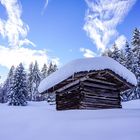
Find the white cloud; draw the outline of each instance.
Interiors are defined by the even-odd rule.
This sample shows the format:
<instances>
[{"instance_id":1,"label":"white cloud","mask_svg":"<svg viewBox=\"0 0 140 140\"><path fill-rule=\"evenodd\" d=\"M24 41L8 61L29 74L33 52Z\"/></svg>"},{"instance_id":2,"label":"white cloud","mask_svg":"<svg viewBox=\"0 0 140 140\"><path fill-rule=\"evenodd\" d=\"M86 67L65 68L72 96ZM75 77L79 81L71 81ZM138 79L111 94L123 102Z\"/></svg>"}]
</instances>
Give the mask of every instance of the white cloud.
<instances>
[{"instance_id":1,"label":"white cloud","mask_svg":"<svg viewBox=\"0 0 140 140\"><path fill-rule=\"evenodd\" d=\"M6 67L6 68L10 68L13 65L17 66L21 61L25 66L27 68L32 61L33 63L36 59L41 67L44 63L47 63L52 60L54 63L59 64L59 59L54 57L54 58L48 56L46 50L41 50L26 48L22 47L24 46L29 47L27 46L31 45L35 47L36 45L27 38L28 33L29 29L28 25L27 25L22 21L21 17L22 9L21 11L21 6L18 2L18 0L0 0L0 4L1 4L4 6L7 13L7 20L1 19L0 20L0 34L3 38L4 39L8 39L8 47L2 46L0 46L0 65Z\"/></svg>"},{"instance_id":2,"label":"white cloud","mask_svg":"<svg viewBox=\"0 0 140 140\"><path fill-rule=\"evenodd\" d=\"M122 35L118 37L115 42L118 48L120 49L124 47L126 43L126 39L127 40L125 36L123 35Z\"/></svg>"},{"instance_id":3,"label":"white cloud","mask_svg":"<svg viewBox=\"0 0 140 140\"><path fill-rule=\"evenodd\" d=\"M89 49L84 48L80 48L80 52L83 52L83 56L88 58L89 57L95 57L96 55L96 53L95 53Z\"/></svg>"},{"instance_id":4,"label":"white cloud","mask_svg":"<svg viewBox=\"0 0 140 140\"><path fill-rule=\"evenodd\" d=\"M19 47L24 46L24 45L27 46L30 44L34 47L36 47L36 45L32 42L26 38L24 40L20 40L19 43Z\"/></svg>"},{"instance_id":5,"label":"white cloud","mask_svg":"<svg viewBox=\"0 0 140 140\"><path fill-rule=\"evenodd\" d=\"M96 45L99 51L100 50L104 50L110 42L110 38L118 35L118 33L116 29L117 25L120 24L131 8L136 1L137 0L85 0L88 6L88 8L85 17L85 24L83 28L87 33L87 34Z\"/></svg>"},{"instance_id":6,"label":"white cloud","mask_svg":"<svg viewBox=\"0 0 140 140\"><path fill-rule=\"evenodd\" d=\"M7 20L1 19L0 20L0 34L3 38L7 38L8 40L9 47L10 46L14 47L18 47L22 44L23 46L25 42L26 45L33 45L33 43L26 38L27 34L29 30L28 24L27 26L22 20L21 17L22 9L21 11L21 6L18 2L18 0L0 0L0 3L4 6L7 13Z\"/></svg>"},{"instance_id":7,"label":"white cloud","mask_svg":"<svg viewBox=\"0 0 140 140\"><path fill-rule=\"evenodd\" d=\"M54 63L59 64L59 59L57 58L51 58L46 55L47 51L45 50L35 50L27 48L7 48L3 46L0 46L0 57L1 57L0 61L0 65L5 67L9 68L13 65L17 66L21 62L23 63L26 68L28 68L28 67L31 62L35 62L35 60L37 60L39 64L40 67L42 67L44 63L49 63L49 62L51 59Z\"/></svg>"},{"instance_id":8,"label":"white cloud","mask_svg":"<svg viewBox=\"0 0 140 140\"><path fill-rule=\"evenodd\" d=\"M44 13L46 8L47 8L49 1L50 0L45 0L45 4L41 13L42 16Z\"/></svg>"}]
</instances>

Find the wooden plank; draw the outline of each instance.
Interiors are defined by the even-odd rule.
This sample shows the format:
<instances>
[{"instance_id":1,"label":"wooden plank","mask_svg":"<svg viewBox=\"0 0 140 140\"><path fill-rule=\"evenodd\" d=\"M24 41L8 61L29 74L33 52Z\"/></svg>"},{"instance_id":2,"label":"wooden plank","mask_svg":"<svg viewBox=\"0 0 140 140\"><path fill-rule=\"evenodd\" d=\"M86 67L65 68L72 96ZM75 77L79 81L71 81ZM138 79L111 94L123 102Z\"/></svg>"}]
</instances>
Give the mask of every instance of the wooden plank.
<instances>
[{"instance_id":1,"label":"wooden plank","mask_svg":"<svg viewBox=\"0 0 140 140\"><path fill-rule=\"evenodd\" d=\"M113 100L100 98L96 98L84 97L84 100L83 98L82 102L89 103L99 103L110 104L115 105L116 104L120 104L120 101L118 100L113 101L115 100Z\"/></svg>"},{"instance_id":2,"label":"wooden plank","mask_svg":"<svg viewBox=\"0 0 140 140\"><path fill-rule=\"evenodd\" d=\"M114 87L106 86L99 84L92 83L85 81L81 83L85 86L86 86L94 88L105 89L107 89L115 91L118 90Z\"/></svg>"},{"instance_id":3,"label":"wooden plank","mask_svg":"<svg viewBox=\"0 0 140 140\"><path fill-rule=\"evenodd\" d=\"M69 99L67 98L57 98L56 102L58 103L62 102L63 103L70 102L79 101L80 99L80 97L73 97Z\"/></svg>"},{"instance_id":4,"label":"wooden plank","mask_svg":"<svg viewBox=\"0 0 140 140\"><path fill-rule=\"evenodd\" d=\"M61 88L58 89L57 92L61 92L66 89L71 87L72 86L77 84L81 82L81 81L85 81L87 78L88 77L83 77L79 79L66 85Z\"/></svg>"},{"instance_id":5,"label":"wooden plank","mask_svg":"<svg viewBox=\"0 0 140 140\"><path fill-rule=\"evenodd\" d=\"M110 70L108 70L107 73L109 73L113 78L114 76L114 80L115 78L118 82L119 80L121 84L122 82L122 86L126 86L125 85L130 88L134 87L132 86L133 85L129 83L124 79L114 72ZM125 83L125 84L124 85L124 83ZM128 89L128 88L127 87L127 89Z\"/></svg>"},{"instance_id":6,"label":"wooden plank","mask_svg":"<svg viewBox=\"0 0 140 140\"><path fill-rule=\"evenodd\" d=\"M78 93L80 88L80 85L78 84L74 85L73 86L63 90L64 91L58 92L57 90L56 94L68 94L76 92Z\"/></svg>"},{"instance_id":7,"label":"wooden plank","mask_svg":"<svg viewBox=\"0 0 140 140\"><path fill-rule=\"evenodd\" d=\"M115 106L114 107L122 106L119 104L109 104L97 102L81 102L80 105L85 106L94 106L92 107L100 106L111 107Z\"/></svg>"},{"instance_id":8,"label":"wooden plank","mask_svg":"<svg viewBox=\"0 0 140 140\"><path fill-rule=\"evenodd\" d=\"M118 98L120 95L118 92L105 90L104 89L100 90L101 89L94 89L96 88L92 89L88 88L85 87L81 92L85 94L97 95L100 96L111 97Z\"/></svg>"},{"instance_id":9,"label":"wooden plank","mask_svg":"<svg viewBox=\"0 0 140 140\"><path fill-rule=\"evenodd\" d=\"M111 82L97 79L93 78L87 78L87 82L88 81L95 83L99 83L105 85L116 87L117 85L115 83L111 83Z\"/></svg>"},{"instance_id":10,"label":"wooden plank","mask_svg":"<svg viewBox=\"0 0 140 140\"><path fill-rule=\"evenodd\" d=\"M88 98L101 99L109 100L114 101L118 101L119 99L120 98L115 98L102 96L92 95L87 94L83 96L86 98L87 96Z\"/></svg>"}]
</instances>

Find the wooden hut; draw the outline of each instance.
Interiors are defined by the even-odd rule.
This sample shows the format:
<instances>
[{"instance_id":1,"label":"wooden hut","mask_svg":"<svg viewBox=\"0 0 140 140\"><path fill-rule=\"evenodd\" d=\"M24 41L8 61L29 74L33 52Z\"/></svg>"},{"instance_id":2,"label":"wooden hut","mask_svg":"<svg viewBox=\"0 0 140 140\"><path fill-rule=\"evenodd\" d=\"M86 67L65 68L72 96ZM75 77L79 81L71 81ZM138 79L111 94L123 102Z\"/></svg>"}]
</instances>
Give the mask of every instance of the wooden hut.
<instances>
[{"instance_id":1,"label":"wooden hut","mask_svg":"<svg viewBox=\"0 0 140 140\"><path fill-rule=\"evenodd\" d=\"M91 58L79 59L71 62L58 70L41 82L39 88L39 92L42 94L51 93L55 93L56 95L56 109L58 110L79 109L95 109L116 108L121 108L120 96L120 92L128 89L131 88L137 84L134 74L120 64L114 60L108 57L98 57L96 58Z\"/></svg>"}]
</instances>

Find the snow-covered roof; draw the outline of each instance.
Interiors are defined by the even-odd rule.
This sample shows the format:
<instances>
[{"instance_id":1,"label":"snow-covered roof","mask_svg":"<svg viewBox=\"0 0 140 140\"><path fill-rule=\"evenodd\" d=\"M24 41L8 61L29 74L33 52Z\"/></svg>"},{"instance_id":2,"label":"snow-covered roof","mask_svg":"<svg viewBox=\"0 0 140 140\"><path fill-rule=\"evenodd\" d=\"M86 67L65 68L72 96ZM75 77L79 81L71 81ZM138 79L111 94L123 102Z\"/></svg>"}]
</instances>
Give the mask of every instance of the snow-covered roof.
<instances>
[{"instance_id":1,"label":"snow-covered roof","mask_svg":"<svg viewBox=\"0 0 140 140\"><path fill-rule=\"evenodd\" d=\"M109 57L103 56L99 57L89 58L78 59L74 60L60 68L60 69L53 73L49 76L43 80L41 82L38 88L38 91L41 93L50 88L63 81L74 74L75 73L84 71L99 70L103 70L107 69L111 70L127 81L127 82L133 84L131 85L136 85L137 83L137 81L135 75L126 68L116 61Z\"/></svg>"}]
</instances>

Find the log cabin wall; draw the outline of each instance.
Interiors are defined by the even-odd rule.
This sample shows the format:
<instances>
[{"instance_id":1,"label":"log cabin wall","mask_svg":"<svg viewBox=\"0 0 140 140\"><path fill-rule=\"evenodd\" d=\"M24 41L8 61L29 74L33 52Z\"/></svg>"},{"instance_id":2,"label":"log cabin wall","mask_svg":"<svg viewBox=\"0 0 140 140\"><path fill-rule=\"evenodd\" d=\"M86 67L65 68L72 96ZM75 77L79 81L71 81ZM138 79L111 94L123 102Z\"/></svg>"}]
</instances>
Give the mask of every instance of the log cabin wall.
<instances>
[{"instance_id":1,"label":"log cabin wall","mask_svg":"<svg viewBox=\"0 0 140 140\"><path fill-rule=\"evenodd\" d=\"M89 77L88 77L81 81L80 81L74 85L72 83L70 87L68 86L59 92L56 93L56 109L59 110L78 109L96 109L115 108L121 108L120 96L120 92L116 83L111 82L97 79L93 79Z\"/></svg>"},{"instance_id":2,"label":"log cabin wall","mask_svg":"<svg viewBox=\"0 0 140 140\"><path fill-rule=\"evenodd\" d=\"M80 86L79 84L75 84L77 85L73 86L73 88L68 89L64 91L58 92L56 94L56 109L58 110L62 110L75 109L79 109L80 107L80 102L82 101L81 98Z\"/></svg>"},{"instance_id":3,"label":"log cabin wall","mask_svg":"<svg viewBox=\"0 0 140 140\"><path fill-rule=\"evenodd\" d=\"M96 84L96 85L93 83L86 81L82 82L82 84L83 86L81 92L82 96L80 104L80 109L97 109L114 108L121 108L120 95L119 90L118 92L117 88L113 87L109 87L104 85Z\"/></svg>"}]
</instances>

